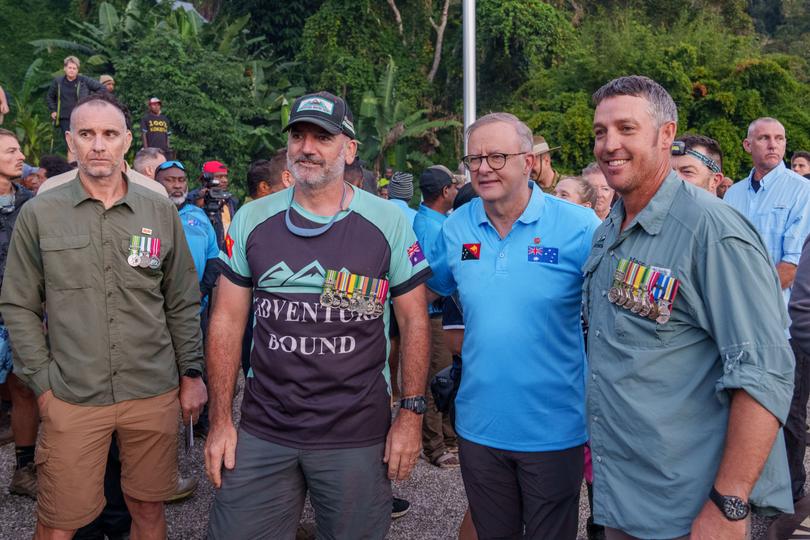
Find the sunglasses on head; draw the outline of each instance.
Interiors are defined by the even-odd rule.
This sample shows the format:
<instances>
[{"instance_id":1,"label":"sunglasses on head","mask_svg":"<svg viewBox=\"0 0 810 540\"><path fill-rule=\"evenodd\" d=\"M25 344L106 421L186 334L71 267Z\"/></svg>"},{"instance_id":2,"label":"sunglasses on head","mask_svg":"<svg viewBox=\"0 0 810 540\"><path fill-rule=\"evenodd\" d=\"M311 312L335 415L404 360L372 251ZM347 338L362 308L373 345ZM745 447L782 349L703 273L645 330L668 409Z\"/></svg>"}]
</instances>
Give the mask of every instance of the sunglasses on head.
<instances>
[{"instance_id":1,"label":"sunglasses on head","mask_svg":"<svg viewBox=\"0 0 810 540\"><path fill-rule=\"evenodd\" d=\"M165 170L174 167L176 167L184 171L187 169L185 167L180 161L173 160L167 161L159 165L157 169L159 171Z\"/></svg>"}]
</instances>

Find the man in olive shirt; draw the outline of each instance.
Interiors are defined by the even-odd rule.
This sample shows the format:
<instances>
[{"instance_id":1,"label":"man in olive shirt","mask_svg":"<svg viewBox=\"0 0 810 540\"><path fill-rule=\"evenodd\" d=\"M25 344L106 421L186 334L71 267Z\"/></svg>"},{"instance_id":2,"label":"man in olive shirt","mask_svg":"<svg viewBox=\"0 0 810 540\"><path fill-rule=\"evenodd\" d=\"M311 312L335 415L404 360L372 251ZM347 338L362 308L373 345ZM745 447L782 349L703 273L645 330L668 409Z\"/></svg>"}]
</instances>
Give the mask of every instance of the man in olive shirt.
<instances>
[{"instance_id":1,"label":"man in olive shirt","mask_svg":"<svg viewBox=\"0 0 810 540\"><path fill-rule=\"evenodd\" d=\"M20 212L9 252L0 306L13 341L16 374L37 393L43 428L36 458L39 480L37 538L69 538L74 530L92 521L104 507L102 480L111 437L115 432L120 446L123 490L133 519L131 533L134 538L166 537L166 525L162 501L175 493L177 473L176 460L177 413L181 407L184 423L197 414L208 397L201 379L202 361L197 276L177 213L171 201L130 182L122 172L123 157L132 142L121 107L108 93L84 97L73 110L67 142L77 158L80 171L75 179L32 200ZM43 333L41 322L44 311L48 312L48 340Z\"/></svg>"},{"instance_id":2,"label":"man in olive shirt","mask_svg":"<svg viewBox=\"0 0 810 540\"><path fill-rule=\"evenodd\" d=\"M595 235L591 255L585 265L584 307L589 323L588 410L593 461L595 522L606 526L607 539L648 538L745 538L749 506L791 512L792 504L784 441L779 431L787 416L792 394L794 361L785 333L787 317L777 276L759 235L748 221L718 198L681 180L671 168L670 153L677 126L677 108L666 90L646 77L631 76L613 80L595 93L594 154L609 184L622 196ZM744 287L727 285L728 274Z\"/></svg>"}]
</instances>

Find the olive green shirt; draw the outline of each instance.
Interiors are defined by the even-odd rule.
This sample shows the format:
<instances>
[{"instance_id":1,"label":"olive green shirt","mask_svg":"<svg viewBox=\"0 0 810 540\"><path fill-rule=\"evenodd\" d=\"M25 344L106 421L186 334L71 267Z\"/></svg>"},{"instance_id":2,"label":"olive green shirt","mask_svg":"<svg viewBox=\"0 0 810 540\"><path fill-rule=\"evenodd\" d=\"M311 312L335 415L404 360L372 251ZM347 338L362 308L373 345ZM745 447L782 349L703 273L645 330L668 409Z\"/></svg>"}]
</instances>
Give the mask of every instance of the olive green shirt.
<instances>
[{"instance_id":1,"label":"olive green shirt","mask_svg":"<svg viewBox=\"0 0 810 540\"><path fill-rule=\"evenodd\" d=\"M197 275L175 206L167 199L127 180L127 194L107 210L100 201L91 198L77 178L29 201L20 212L10 246L0 305L13 344L15 373L39 395L50 389L61 400L77 404L102 405L162 394L178 386L178 374L190 368L202 370L203 362L199 315L200 297ZM160 266L156 269L131 267L127 260L132 235L160 238ZM46 311L48 332L46 339L41 322Z\"/></svg>"},{"instance_id":2,"label":"olive green shirt","mask_svg":"<svg viewBox=\"0 0 810 540\"><path fill-rule=\"evenodd\" d=\"M783 423L787 418L793 392L794 359L785 332L788 322L777 275L764 244L749 221L719 198L683 181L672 171L642 211L622 230L625 211L620 200L595 234L591 254L584 267L584 309L589 324L588 343L589 366L587 399L594 481L593 510L596 522L640 538L674 538L688 534L692 523L707 500L724 452L732 392L742 389ZM680 281L668 322L648 319L608 301L619 260L632 258ZM750 496L750 502L764 512L793 512L784 438L780 429L758 480Z\"/></svg>"}]
</instances>

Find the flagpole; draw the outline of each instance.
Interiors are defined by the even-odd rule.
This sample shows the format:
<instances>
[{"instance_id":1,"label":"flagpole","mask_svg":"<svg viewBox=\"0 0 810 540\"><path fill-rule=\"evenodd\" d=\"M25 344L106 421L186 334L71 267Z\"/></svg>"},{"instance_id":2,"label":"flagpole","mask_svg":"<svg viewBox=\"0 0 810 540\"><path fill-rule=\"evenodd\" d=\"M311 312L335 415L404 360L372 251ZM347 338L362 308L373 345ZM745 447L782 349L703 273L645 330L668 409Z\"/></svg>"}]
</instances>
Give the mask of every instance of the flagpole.
<instances>
[{"instance_id":1,"label":"flagpole","mask_svg":"<svg viewBox=\"0 0 810 540\"><path fill-rule=\"evenodd\" d=\"M476 61L475 38L475 26L476 4L475 0L463 0L463 16L462 20L463 32L463 89L464 111L464 127L465 131L464 142L464 152L467 156L467 143L466 130L476 119Z\"/></svg>"}]
</instances>

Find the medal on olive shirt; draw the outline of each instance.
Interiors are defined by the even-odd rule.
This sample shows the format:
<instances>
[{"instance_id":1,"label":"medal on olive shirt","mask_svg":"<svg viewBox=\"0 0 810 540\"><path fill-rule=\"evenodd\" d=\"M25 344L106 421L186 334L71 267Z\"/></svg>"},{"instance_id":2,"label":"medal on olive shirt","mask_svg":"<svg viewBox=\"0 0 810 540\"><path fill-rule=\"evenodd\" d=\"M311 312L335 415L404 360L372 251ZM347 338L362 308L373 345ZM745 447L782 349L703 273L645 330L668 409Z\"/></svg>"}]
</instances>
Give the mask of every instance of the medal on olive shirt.
<instances>
[{"instance_id":1,"label":"medal on olive shirt","mask_svg":"<svg viewBox=\"0 0 810 540\"><path fill-rule=\"evenodd\" d=\"M139 246L139 237L136 235L132 235L130 241L129 254L127 258L127 263L132 267L137 267L140 262L140 258L138 254Z\"/></svg>"},{"instance_id":2,"label":"medal on olive shirt","mask_svg":"<svg viewBox=\"0 0 810 540\"><path fill-rule=\"evenodd\" d=\"M157 270L161 266L160 253L161 242L159 238L154 238L151 245L149 263L149 268L153 270Z\"/></svg>"},{"instance_id":3,"label":"medal on olive shirt","mask_svg":"<svg viewBox=\"0 0 810 540\"><path fill-rule=\"evenodd\" d=\"M142 268L147 268L149 264L149 248L152 238L142 237L140 239L140 245L139 254L140 260L138 266Z\"/></svg>"}]
</instances>

